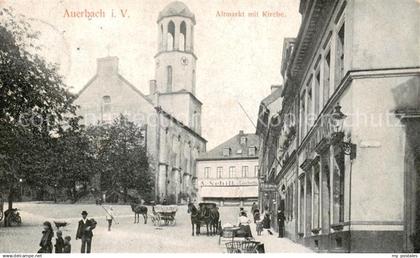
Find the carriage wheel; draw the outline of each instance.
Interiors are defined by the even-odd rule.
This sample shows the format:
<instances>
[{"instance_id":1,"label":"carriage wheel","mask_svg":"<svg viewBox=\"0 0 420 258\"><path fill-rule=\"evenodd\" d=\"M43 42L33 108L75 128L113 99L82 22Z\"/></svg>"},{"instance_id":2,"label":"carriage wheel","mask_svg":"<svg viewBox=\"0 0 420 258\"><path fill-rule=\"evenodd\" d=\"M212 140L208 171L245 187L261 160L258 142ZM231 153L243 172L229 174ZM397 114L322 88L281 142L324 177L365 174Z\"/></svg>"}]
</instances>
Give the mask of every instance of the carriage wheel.
<instances>
[{"instance_id":1,"label":"carriage wheel","mask_svg":"<svg viewBox=\"0 0 420 258\"><path fill-rule=\"evenodd\" d=\"M176 224L176 222L175 217L172 221L172 226L175 226Z\"/></svg>"},{"instance_id":2,"label":"carriage wheel","mask_svg":"<svg viewBox=\"0 0 420 258\"><path fill-rule=\"evenodd\" d=\"M164 220L165 222L166 227L168 224L169 226L170 221L167 219Z\"/></svg>"}]
</instances>

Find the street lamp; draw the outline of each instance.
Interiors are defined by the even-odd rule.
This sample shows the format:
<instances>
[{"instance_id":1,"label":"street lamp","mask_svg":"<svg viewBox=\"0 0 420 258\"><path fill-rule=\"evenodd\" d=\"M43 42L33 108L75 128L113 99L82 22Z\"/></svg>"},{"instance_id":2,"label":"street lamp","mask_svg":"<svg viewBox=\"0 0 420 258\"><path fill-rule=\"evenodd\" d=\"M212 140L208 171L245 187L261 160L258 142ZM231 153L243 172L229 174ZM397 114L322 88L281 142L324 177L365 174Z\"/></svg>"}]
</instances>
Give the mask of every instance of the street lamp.
<instances>
[{"instance_id":1,"label":"street lamp","mask_svg":"<svg viewBox=\"0 0 420 258\"><path fill-rule=\"evenodd\" d=\"M19 179L20 189L20 201L22 201L23 197L23 179L21 178Z\"/></svg>"},{"instance_id":2,"label":"street lamp","mask_svg":"<svg viewBox=\"0 0 420 258\"><path fill-rule=\"evenodd\" d=\"M332 136L332 143L337 146L342 150L345 155L349 155L351 160L355 159L357 147L356 144L351 143L351 141L347 142L343 141L344 135L344 127L343 129L344 120L348 117L341 111L341 107L338 102L334 108L334 112L331 115L331 122L333 131Z\"/></svg>"}]
</instances>

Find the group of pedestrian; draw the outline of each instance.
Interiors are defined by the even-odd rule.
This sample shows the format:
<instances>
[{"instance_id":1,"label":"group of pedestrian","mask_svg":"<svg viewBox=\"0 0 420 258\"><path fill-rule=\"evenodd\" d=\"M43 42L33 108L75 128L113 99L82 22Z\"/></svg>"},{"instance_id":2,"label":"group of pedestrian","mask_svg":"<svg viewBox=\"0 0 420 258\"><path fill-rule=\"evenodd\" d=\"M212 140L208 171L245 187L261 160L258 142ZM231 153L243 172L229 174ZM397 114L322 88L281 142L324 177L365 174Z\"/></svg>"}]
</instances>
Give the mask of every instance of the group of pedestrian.
<instances>
[{"instance_id":1,"label":"group of pedestrian","mask_svg":"<svg viewBox=\"0 0 420 258\"><path fill-rule=\"evenodd\" d=\"M71 253L71 237L67 236L63 239L61 230L56 231L56 237L55 242L54 249L53 248L52 240L54 236L54 232L50 222L46 220L43 225L42 237L40 243L40 248L38 253L53 253L54 250L56 253ZM86 210L81 212L82 218L78 223L78 226L76 234L76 240L81 239L81 253L91 253L91 248L93 235L93 231L96 227L97 223L93 218L89 219L87 218L88 214ZM112 221L115 220L114 215L113 208L109 206L108 210L104 208L106 212L106 219L108 223L108 231L111 231Z\"/></svg>"},{"instance_id":2,"label":"group of pedestrian","mask_svg":"<svg viewBox=\"0 0 420 258\"><path fill-rule=\"evenodd\" d=\"M252 213L254 218L254 222L256 225L256 229L257 235L261 235L261 234L265 228L269 234L272 235L274 234L271 231L271 214L267 206L265 208L262 214L260 214L260 212L258 208L258 205L254 202L252 205L251 209L251 213ZM284 226L285 218L283 210L280 207L277 212L278 235L279 239L280 238L284 237Z\"/></svg>"},{"instance_id":3,"label":"group of pedestrian","mask_svg":"<svg viewBox=\"0 0 420 258\"><path fill-rule=\"evenodd\" d=\"M42 236L39 246L40 244L40 250L39 248L38 253L51 253L53 252L53 248L52 239L54 236L54 232L52 228L51 223L48 221L44 221L43 226ZM71 253L71 243L70 245L71 238L70 236L66 236L63 240L62 235L62 233L59 229L56 234L57 238L56 239L56 244L54 245L55 249L55 253Z\"/></svg>"}]
</instances>

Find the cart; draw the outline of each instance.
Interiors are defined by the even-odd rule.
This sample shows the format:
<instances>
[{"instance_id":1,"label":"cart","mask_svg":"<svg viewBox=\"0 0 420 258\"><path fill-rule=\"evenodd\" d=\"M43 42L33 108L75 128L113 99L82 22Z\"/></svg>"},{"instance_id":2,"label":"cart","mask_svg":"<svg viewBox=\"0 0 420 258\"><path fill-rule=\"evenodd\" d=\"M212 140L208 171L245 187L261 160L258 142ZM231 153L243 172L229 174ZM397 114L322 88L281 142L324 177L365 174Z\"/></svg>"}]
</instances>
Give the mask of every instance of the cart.
<instances>
[{"instance_id":1,"label":"cart","mask_svg":"<svg viewBox=\"0 0 420 258\"><path fill-rule=\"evenodd\" d=\"M157 205L153 207L153 215L152 220L155 225L156 226L160 226L160 222L163 221L165 226L166 225L170 225L174 226L176 224L175 215L177 211L178 207L175 205Z\"/></svg>"}]
</instances>

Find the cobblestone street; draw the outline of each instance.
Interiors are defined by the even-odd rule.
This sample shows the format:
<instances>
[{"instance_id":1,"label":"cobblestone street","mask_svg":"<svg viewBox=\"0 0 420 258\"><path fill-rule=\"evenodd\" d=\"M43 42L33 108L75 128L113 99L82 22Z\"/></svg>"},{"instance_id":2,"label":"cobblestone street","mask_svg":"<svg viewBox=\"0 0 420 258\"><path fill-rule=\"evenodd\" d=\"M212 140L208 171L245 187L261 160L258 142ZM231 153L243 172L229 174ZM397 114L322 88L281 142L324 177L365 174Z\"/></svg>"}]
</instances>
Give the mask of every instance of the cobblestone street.
<instances>
[{"instance_id":1,"label":"cobblestone street","mask_svg":"<svg viewBox=\"0 0 420 258\"><path fill-rule=\"evenodd\" d=\"M145 252L187 252L222 253L226 251L224 245L219 245L217 236L208 237L203 235L198 237L191 236L191 229L190 218L186 206L180 206L176 215L176 226L170 226L154 227L150 221L144 226L142 216L139 224L133 224L133 214L129 205L113 205L119 224L114 225L111 232L107 232L107 224L105 220L105 213L101 206L76 204L77 205L34 203L16 203L15 205L20 211L23 222L21 227L8 228L0 227L0 253L11 252L29 253L37 251L42 229L42 224L45 220L54 221L65 221L71 224L62 229L63 236L70 235L72 239L72 252L76 253L80 252L80 241L75 240L77 224L82 210L88 210L90 218L94 218L98 222L98 226L94 231L94 236L92 244L92 251L97 253L114 252L124 253ZM310 250L287 239L280 239L273 235L264 234L261 236L257 236L255 240L264 242L266 252L309 252ZM236 223L237 207L221 207L220 210L222 223ZM254 232L256 226L252 225L252 229Z\"/></svg>"}]
</instances>

